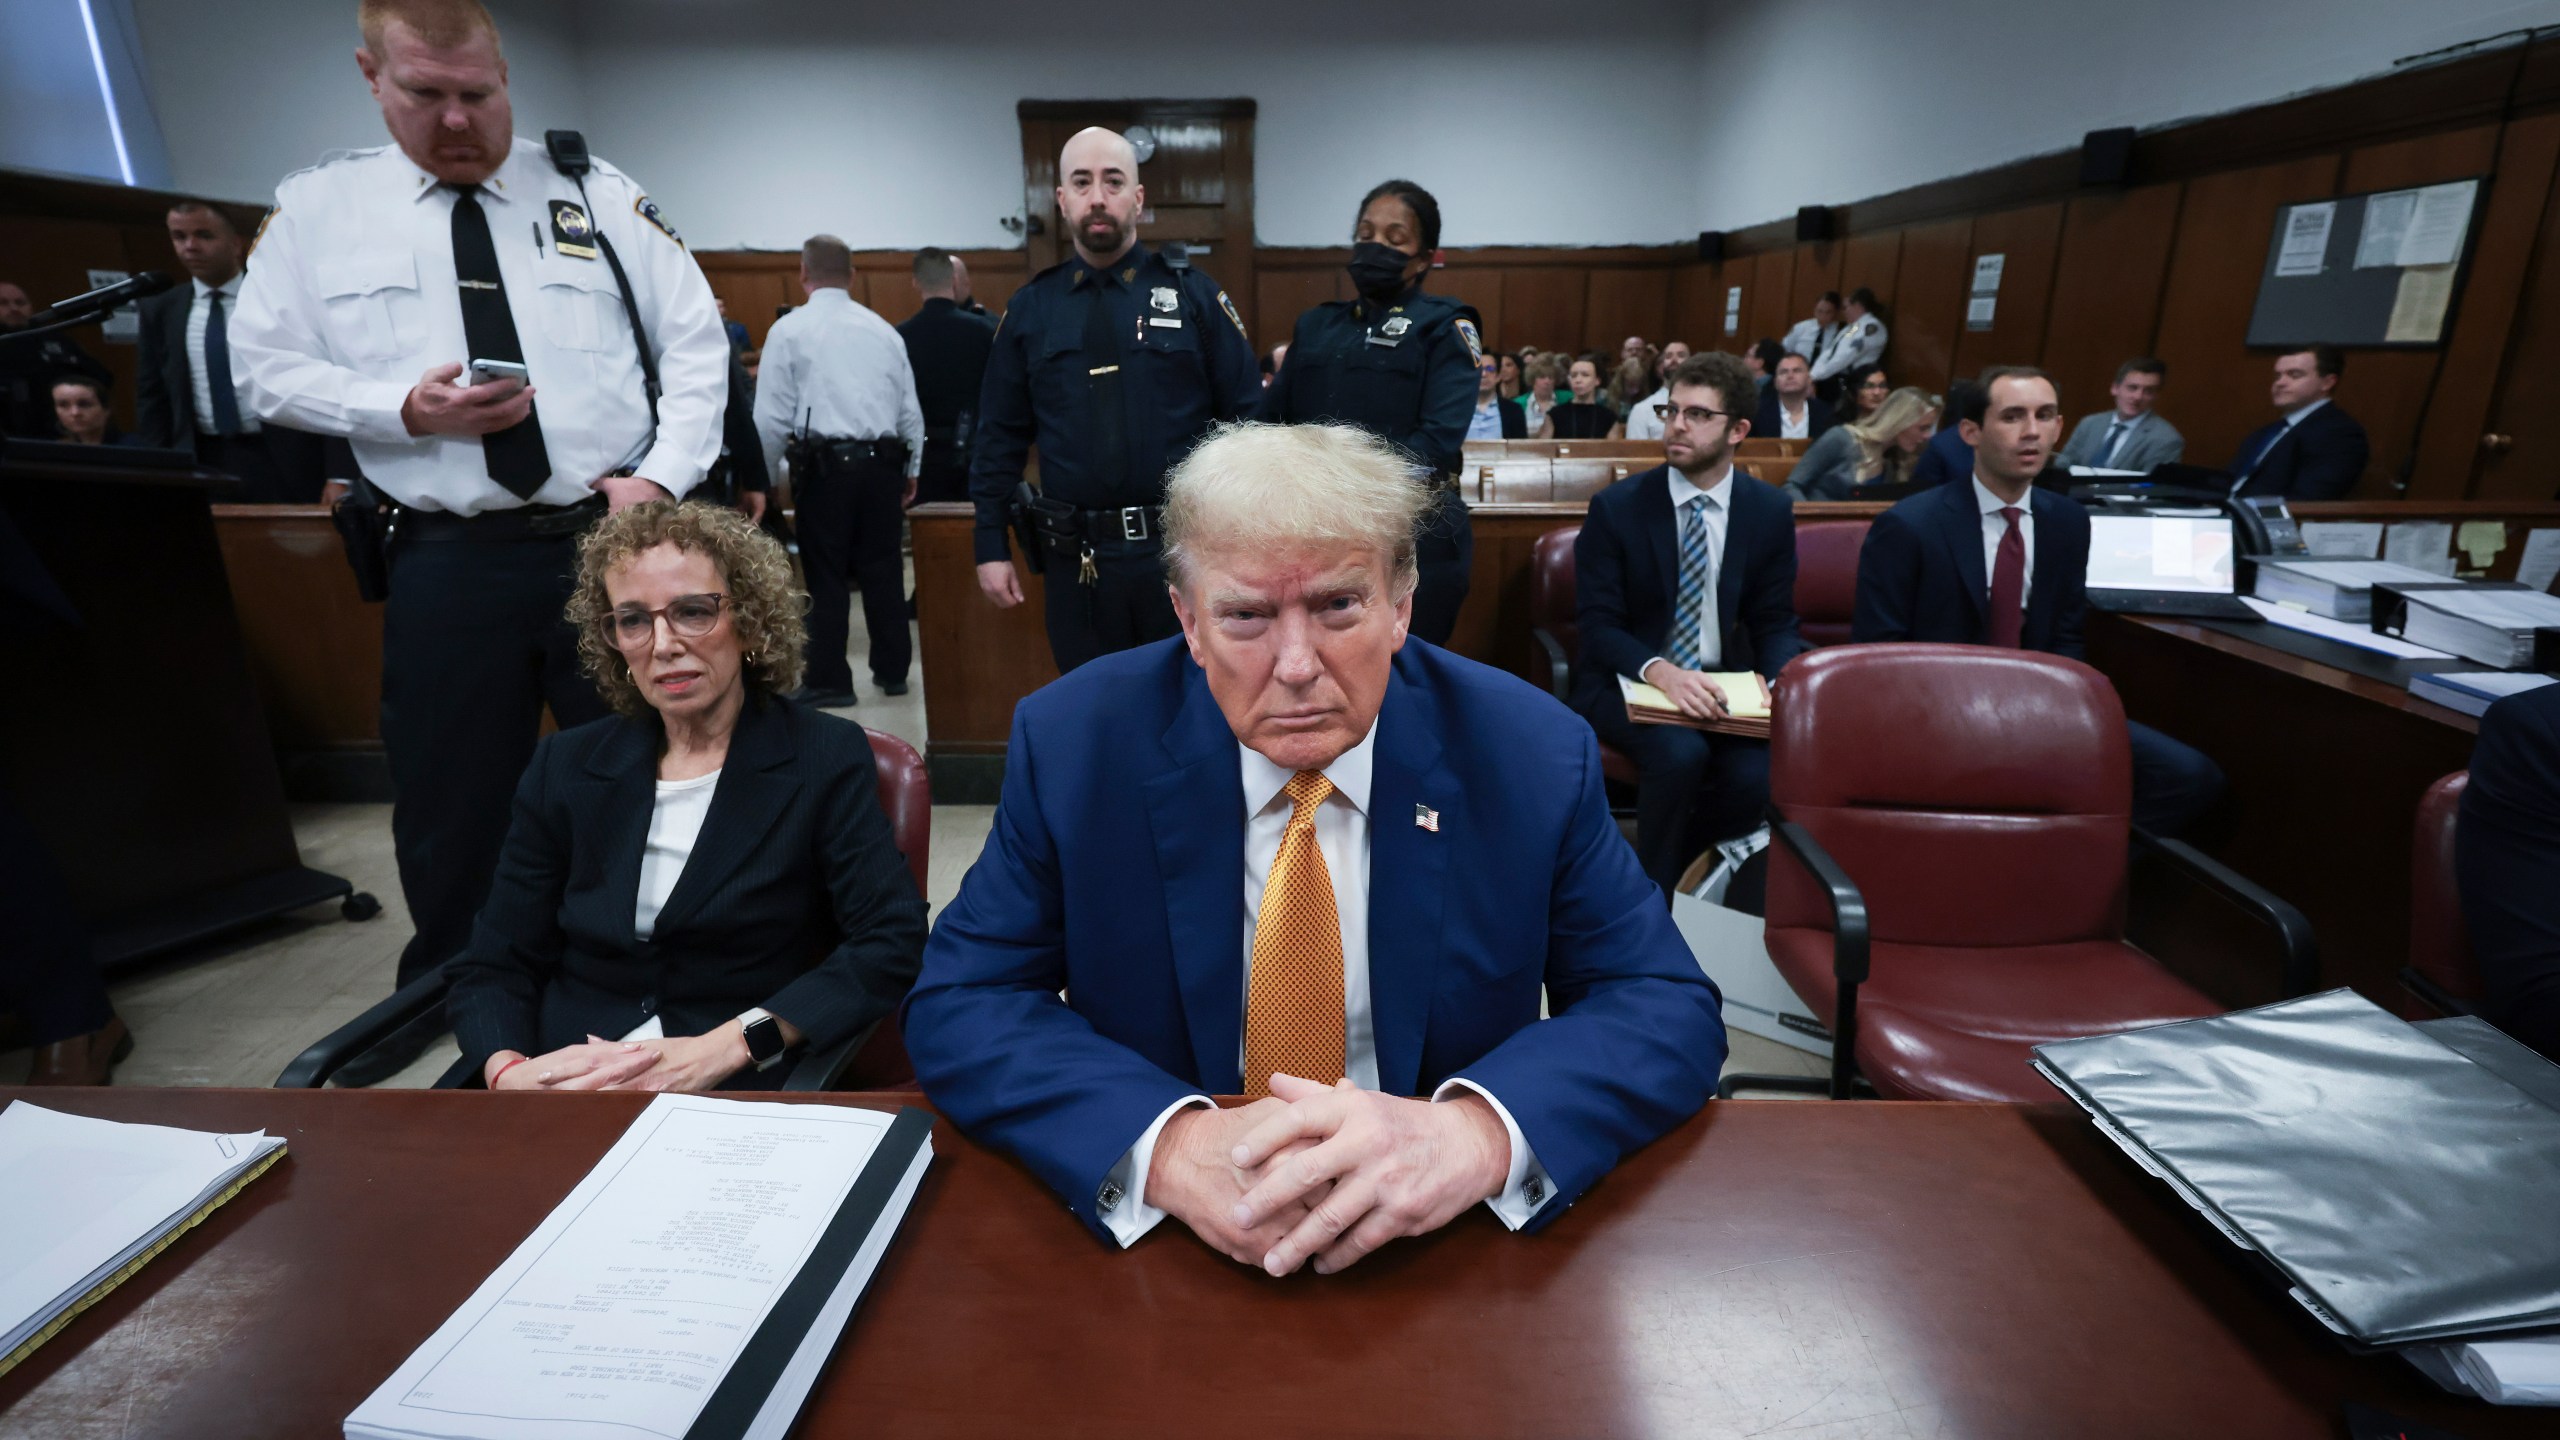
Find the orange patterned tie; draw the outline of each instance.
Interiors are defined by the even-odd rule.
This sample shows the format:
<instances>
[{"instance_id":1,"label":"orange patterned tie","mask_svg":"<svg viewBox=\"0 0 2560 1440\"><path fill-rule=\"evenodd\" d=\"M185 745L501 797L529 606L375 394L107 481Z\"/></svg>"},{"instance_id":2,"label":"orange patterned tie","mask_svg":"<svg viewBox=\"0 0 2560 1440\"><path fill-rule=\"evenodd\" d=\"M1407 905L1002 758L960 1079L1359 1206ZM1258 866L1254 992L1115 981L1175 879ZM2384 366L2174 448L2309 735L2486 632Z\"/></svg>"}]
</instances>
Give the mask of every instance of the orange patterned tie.
<instances>
[{"instance_id":1,"label":"orange patterned tie","mask_svg":"<svg viewBox=\"0 0 2560 1440\"><path fill-rule=\"evenodd\" d=\"M1331 1085L1344 1074L1346 1037L1344 959L1334 894L1315 835L1314 814L1333 786L1321 772L1298 772L1284 789L1294 806L1261 898L1254 937L1246 1022L1246 1095L1257 1098L1270 1094L1270 1076L1277 1071Z\"/></svg>"}]
</instances>

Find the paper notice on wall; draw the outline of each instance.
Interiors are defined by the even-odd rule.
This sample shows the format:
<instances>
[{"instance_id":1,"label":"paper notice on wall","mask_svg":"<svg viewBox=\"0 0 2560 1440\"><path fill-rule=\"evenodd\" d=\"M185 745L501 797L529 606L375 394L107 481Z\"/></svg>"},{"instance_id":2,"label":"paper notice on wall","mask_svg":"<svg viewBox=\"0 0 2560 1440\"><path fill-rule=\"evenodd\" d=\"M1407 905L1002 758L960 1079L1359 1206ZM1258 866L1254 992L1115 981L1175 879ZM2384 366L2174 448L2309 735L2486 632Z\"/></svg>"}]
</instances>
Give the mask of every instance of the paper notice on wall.
<instances>
[{"instance_id":1,"label":"paper notice on wall","mask_svg":"<svg viewBox=\"0 0 2560 1440\"><path fill-rule=\"evenodd\" d=\"M2403 246L2417 202L2418 191L2400 191L2371 196L2364 207L2362 226L2353 264L2356 269L2400 267Z\"/></svg>"},{"instance_id":2,"label":"paper notice on wall","mask_svg":"<svg viewBox=\"0 0 2560 1440\"><path fill-rule=\"evenodd\" d=\"M1741 286L1733 286L1728 289L1724 326L1724 332L1727 336L1739 333L1743 291Z\"/></svg>"},{"instance_id":3,"label":"paper notice on wall","mask_svg":"<svg viewBox=\"0 0 2560 1440\"><path fill-rule=\"evenodd\" d=\"M1972 331L1988 331L1994 327L1997 298L1992 295L1975 295L1969 301L1967 311L1967 330Z\"/></svg>"},{"instance_id":4,"label":"paper notice on wall","mask_svg":"<svg viewBox=\"0 0 2560 1440\"><path fill-rule=\"evenodd\" d=\"M2306 522L2299 526L2304 545L2313 556L2372 560L2380 558L2384 537L2384 525L2380 522Z\"/></svg>"},{"instance_id":5,"label":"paper notice on wall","mask_svg":"<svg viewBox=\"0 0 2560 1440\"><path fill-rule=\"evenodd\" d=\"M2560 579L2560 529L2534 529L2527 534L2516 572L2517 581L2534 590L2549 592L2555 579Z\"/></svg>"},{"instance_id":6,"label":"paper notice on wall","mask_svg":"<svg viewBox=\"0 0 2560 1440\"><path fill-rule=\"evenodd\" d=\"M2399 263L2404 266L2449 266L2458 260L2466 237L2478 185L2475 179L2425 187L2410 193L2414 205L2400 247Z\"/></svg>"},{"instance_id":7,"label":"paper notice on wall","mask_svg":"<svg viewBox=\"0 0 2560 1440\"><path fill-rule=\"evenodd\" d=\"M2456 265L2449 263L2403 269L2385 336L2385 343L2432 344L2441 338L2453 291Z\"/></svg>"},{"instance_id":8,"label":"paper notice on wall","mask_svg":"<svg viewBox=\"0 0 2560 1440\"><path fill-rule=\"evenodd\" d=\"M2334 200L2291 206L2282 220L2283 236L2275 273L2279 277L2313 276L2321 273L2336 210Z\"/></svg>"},{"instance_id":9,"label":"paper notice on wall","mask_svg":"<svg viewBox=\"0 0 2560 1440\"><path fill-rule=\"evenodd\" d=\"M1971 293L1978 296L1995 293L1999 288L2005 266L2005 253L1995 253L1978 256L1975 263Z\"/></svg>"},{"instance_id":10,"label":"paper notice on wall","mask_svg":"<svg viewBox=\"0 0 2560 1440\"><path fill-rule=\"evenodd\" d=\"M2390 562L2445 575L2453 574L2454 560L2450 552L2453 535L2453 523L2444 521L2407 521L2388 525L2386 533L2383 558Z\"/></svg>"}]
</instances>

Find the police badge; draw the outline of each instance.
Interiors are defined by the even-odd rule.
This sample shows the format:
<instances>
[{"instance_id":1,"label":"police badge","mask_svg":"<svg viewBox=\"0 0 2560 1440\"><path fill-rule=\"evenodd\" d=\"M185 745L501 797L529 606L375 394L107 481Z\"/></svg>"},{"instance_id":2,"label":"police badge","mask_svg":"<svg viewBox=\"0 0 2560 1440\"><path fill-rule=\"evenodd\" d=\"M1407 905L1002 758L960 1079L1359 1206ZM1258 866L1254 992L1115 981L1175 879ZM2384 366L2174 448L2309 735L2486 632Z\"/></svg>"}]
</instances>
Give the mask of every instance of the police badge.
<instances>
[{"instance_id":1,"label":"police badge","mask_svg":"<svg viewBox=\"0 0 2560 1440\"><path fill-rule=\"evenodd\" d=\"M553 200L549 202L554 248L562 255L591 260L597 257L596 235L592 222L575 201Z\"/></svg>"},{"instance_id":2,"label":"police badge","mask_svg":"<svg viewBox=\"0 0 2560 1440\"><path fill-rule=\"evenodd\" d=\"M1381 333L1390 338L1399 339L1410 330L1412 323L1410 317L1398 314L1386 319L1381 327Z\"/></svg>"},{"instance_id":3,"label":"police badge","mask_svg":"<svg viewBox=\"0 0 2560 1440\"><path fill-rule=\"evenodd\" d=\"M1171 287L1158 286L1151 289L1150 302L1153 309L1166 314L1175 314L1179 308L1179 297L1177 291Z\"/></svg>"}]
</instances>

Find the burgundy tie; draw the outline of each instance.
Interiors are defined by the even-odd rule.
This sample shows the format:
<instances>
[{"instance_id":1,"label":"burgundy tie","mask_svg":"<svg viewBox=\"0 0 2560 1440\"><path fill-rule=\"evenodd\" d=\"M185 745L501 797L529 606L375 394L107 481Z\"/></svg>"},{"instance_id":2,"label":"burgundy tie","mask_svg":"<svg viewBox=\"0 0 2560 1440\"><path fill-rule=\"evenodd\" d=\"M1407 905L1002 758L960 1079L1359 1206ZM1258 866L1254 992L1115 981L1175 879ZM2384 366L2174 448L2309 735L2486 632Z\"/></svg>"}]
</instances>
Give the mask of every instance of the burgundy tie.
<instances>
[{"instance_id":1,"label":"burgundy tie","mask_svg":"<svg viewBox=\"0 0 2560 1440\"><path fill-rule=\"evenodd\" d=\"M1989 595L1989 643L1998 647L2021 648L2025 578L2024 539L2019 523L2021 511L2015 506L2003 506L1999 513L2008 526L1997 547Z\"/></svg>"}]
</instances>

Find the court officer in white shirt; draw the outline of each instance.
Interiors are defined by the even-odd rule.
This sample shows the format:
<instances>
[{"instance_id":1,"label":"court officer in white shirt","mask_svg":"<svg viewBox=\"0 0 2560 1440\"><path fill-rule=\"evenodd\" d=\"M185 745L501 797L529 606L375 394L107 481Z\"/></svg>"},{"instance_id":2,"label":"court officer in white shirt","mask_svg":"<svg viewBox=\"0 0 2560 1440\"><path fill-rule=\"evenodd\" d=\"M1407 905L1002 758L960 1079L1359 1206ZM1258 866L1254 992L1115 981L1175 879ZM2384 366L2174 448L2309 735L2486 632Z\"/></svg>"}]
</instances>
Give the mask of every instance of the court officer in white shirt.
<instances>
[{"instance_id":1,"label":"court officer in white shirt","mask_svg":"<svg viewBox=\"0 0 2560 1440\"><path fill-rule=\"evenodd\" d=\"M1862 286L1853 290L1844 301L1843 322L1820 354L1809 354L1817 395L1836 407L1840 402L1838 391L1840 377L1860 366L1880 361L1888 341L1888 331L1881 317L1875 314L1879 301L1869 288Z\"/></svg>"},{"instance_id":2,"label":"court officer in white shirt","mask_svg":"<svg viewBox=\"0 0 2560 1440\"><path fill-rule=\"evenodd\" d=\"M693 489L718 455L729 345L703 273L636 182L598 161L580 182L515 134L496 25L474 0L365 0L358 62L396 143L337 155L286 179L253 251L230 342L260 418L349 439L365 476L398 511L389 542L381 728L395 786L394 843L415 932L398 965L405 984L462 950L497 863L515 783L532 752L546 705L564 730L605 714L564 618L579 531L608 510ZM342 1083L372 1083L403 1067L441 1030L440 1016L393 1037L340 1073Z\"/></svg>"}]
</instances>

